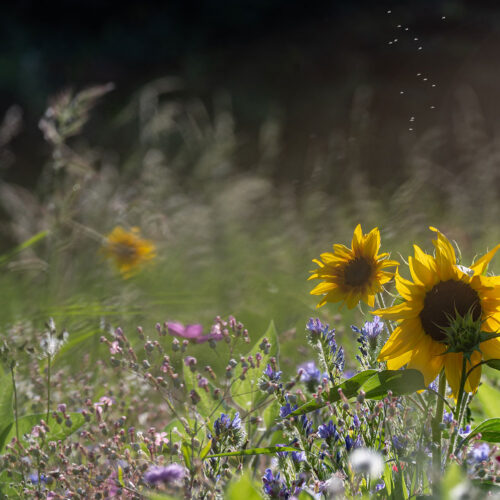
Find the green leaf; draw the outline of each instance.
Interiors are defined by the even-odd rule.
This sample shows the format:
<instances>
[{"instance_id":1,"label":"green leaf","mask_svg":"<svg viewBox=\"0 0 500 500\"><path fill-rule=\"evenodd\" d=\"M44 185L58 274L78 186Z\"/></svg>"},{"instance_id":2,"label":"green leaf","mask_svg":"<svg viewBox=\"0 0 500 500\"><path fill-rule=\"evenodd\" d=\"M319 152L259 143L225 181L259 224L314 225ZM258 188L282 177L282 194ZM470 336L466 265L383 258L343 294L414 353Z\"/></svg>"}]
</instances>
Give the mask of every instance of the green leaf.
<instances>
[{"instance_id":1,"label":"green leaf","mask_svg":"<svg viewBox=\"0 0 500 500\"><path fill-rule=\"evenodd\" d=\"M86 422L82 414L74 412L69 414L72 424L69 428L64 421L60 425L53 417L49 417L48 425L50 429L46 436L46 441L54 441L63 440L81 427ZM26 441L24 435L30 433L34 426L39 425L40 421L46 419L46 413L41 413L39 414L27 415L23 416L18 419L19 433L21 441ZM8 444L16 434L15 424L13 422L0 437L0 443L1 445L0 452L2 452L6 444Z\"/></svg>"},{"instance_id":2,"label":"green leaf","mask_svg":"<svg viewBox=\"0 0 500 500\"><path fill-rule=\"evenodd\" d=\"M484 417L489 418L496 418L500 413L500 391L494 387L485 380L480 386L475 398L480 404L480 408L477 409L482 411Z\"/></svg>"},{"instance_id":3,"label":"green leaf","mask_svg":"<svg viewBox=\"0 0 500 500\"><path fill-rule=\"evenodd\" d=\"M210 383L210 392L207 392L203 389L198 387L195 375L189 368L189 367L184 364L183 367L183 373L185 388L188 397L191 390L193 390L197 393L201 400L196 404L196 409L201 415L208 416L212 414L215 408L219 402L212 399L210 393L213 388Z\"/></svg>"},{"instance_id":4,"label":"green leaf","mask_svg":"<svg viewBox=\"0 0 500 500\"><path fill-rule=\"evenodd\" d=\"M5 429L14 421L13 398L13 386L10 372L6 372L0 375L0 437ZM4 443L0 440L0 449Z\"/></svg>"},{"instance_id":5,"label":"green leaf","mask_svg":"<svg viewBox=\"0 0 500 500\"><path fill-rule=\"evenodd\" d=\"M210 439L205 446L201 451L200 455L200 459L203 460L208 454L211 448L212 442L212 440Z\"/></svg>"},{"instance_id":6,"label":"green leaf","mask_svg":"<svg viewBox=\"0 0 500 500\"><path fill-rule=\"evenodd\" d=\"M289 451L288 452L300 451L293 447L287 446L270 446L272 447L260 448L254 448L232 452L221 453L219 454L208 455L204 458L212 458L228 456L243 456L264 454L269 455L279 452Z\"/></svg>"},{"instance_id":7,"label":"green leaf","mask_svg":"<svg viewBox=\"0 0 500 500\"><path fill-rule=\"evenodd\" d=\"M179 497L155 492L146 492L145 494L148 499L151 500L179 500Z\"/></svg>"},{"instance_id":8,"label":"green leaf","mask_svg":"<svg viewBox=\"0 0 500 500\"><path fill-rule=\"evenodd\" d=\"M361 389L366 393L365 396L368 399L380 399L386 396L389 390L396 396L407 394L426 388L423 376L420 371L411 369L403 370L385 370L381 371L373 370L367 370L359 373L353 377L330 389L328 396L324 399L320 401L312 400L300 407L291 414L293 416L301 415L321 408L325 406L329 403L334 403L340 400L339 390L340 388L347 399L351 398L358 395Z\"/></svg>"},{"instance_id":9,"label":"green leaf","mask_svg":"<svg viewBox=\"0 0 500 500\"><path fill-rule=\"evenodd\" d=\"M409 394L426 388L423 375L420 371L412 369L406 369L404 370L385 370L377 373L366 382L363 386L366 399L380 399L386 396L390 390L394 396Z\"/></svg>"},{"instance_id":10,"label":"green leaf","mask_svg":"<svg viewBox=\"0 0 500 500\"><path fill-rule=\"evenodd\" d=\"M253 481L248 473L245 473L235 481L231 481L224 496L228 500L238 500L242 499L249 500L261 500L264 498L260 492L260 486L257 482Z\"/></svg>"},{"instance_id":11,"label":"green leaf","mask_svg":"<svg viewBox=\"0 0 500 500\"><path fill-rule=\"evenodd\" d=\"M492 418L486 420L481 423L470 432L465 439L461 442L460 447L464 446L475 436L480 433L481 435L481 440L484 441L494 443L500 443L500 418Z\"/></svg>"},{"instance_id":12,"label":"green leaf","mask_svg":"<svg viewBox=\"0 0 500 500\"><path fill-rule=\"evenodd\" d=\"M456 500L452 497L451 493L454 488L464 480L464 472L458 464L452 463L448 468L445 473L441 486L442 490L442 498L445 500Z\"/></svg>"},{"instance_id":13,"label":"green leaf","mask_svg":"<svg viewBox=\"0 0 500 500\"><path fill-rule=\"evenodd\" d=\"M16 255L22 251L35 244L39 241L43 239L49 234L48 231L41 231L35 235L14 248L10 251L0 256L0 267L6 263Z\"/></svg>"},{"instance_id":14,"label":"green leaf","mask_svg":"<svg viewBox=\"0 0 500 500\"><path fill-rule=\"evenodd\" d=\"M355 375L351 378L334 387L329 390L329 394L322 400L312 400L299 407L299 408L290 414L293 416L297 416L317 410L327 405L327 403L334 403L340 400L339 389L342 389L343 394L348 398L350 398L358 394L361 388L365 382L378 372L375 370L366 370Z\"/></svg>"},{"instance_id":15,"label":"green leaf","mask_svg":"<svg viewBox=\"0 0 500 500\"><path fill-rule=\"evenodd\" d=\"M484 362L484 364L496 370L499 370L500 372L500 359L490 359Z\"/></svg>"},{"instance_id":16,"label":"green leaf","mask_svg":"<svg viewBox=\"0 0 500 500\"><path fill-rule=\"evenodd\" d=\"M125 486L123 479L123 470L121 466L119 464L118 467L118 480L119 484L123 487Z\"/></svg>"},{"instance_id":17,"label":"green leaf","mask_svg":"<svg viewBox=\"0 0 500 500\"><path fill-rule=\"evenodd\" d=\"M192 466L191 455L192 457L192 449L190 445L190 444L185 441L182 443L181 450L187 468L191 470Z\"/></svg>"},{"instance_id":18,"label":"green leaf","mask_svg":"<svg viewBox=\"0 0 500 500\"><path fill-rule=\"evenodd\" d=\"M255 360L255 353L262 351L259 347L265 337L271 344L268 354L261 352L262 356L262 360L259 368L252 369L250 365L242 381L235 382L231 388L231 395L232 399L239 407L242 411L244 419L246 414L256 410L260 413L263 407L268 405L264 402L269 396L258 388L258 382L266 365L268 364L271 357L278 359L279 351L279 344L276 329L273 321L271 321L266 332L254 345L245 356L246 359L251 355ZM239 364L235 369L235 378L239 378L242 374L243 368Z\"/></svg>"}]
</instances>

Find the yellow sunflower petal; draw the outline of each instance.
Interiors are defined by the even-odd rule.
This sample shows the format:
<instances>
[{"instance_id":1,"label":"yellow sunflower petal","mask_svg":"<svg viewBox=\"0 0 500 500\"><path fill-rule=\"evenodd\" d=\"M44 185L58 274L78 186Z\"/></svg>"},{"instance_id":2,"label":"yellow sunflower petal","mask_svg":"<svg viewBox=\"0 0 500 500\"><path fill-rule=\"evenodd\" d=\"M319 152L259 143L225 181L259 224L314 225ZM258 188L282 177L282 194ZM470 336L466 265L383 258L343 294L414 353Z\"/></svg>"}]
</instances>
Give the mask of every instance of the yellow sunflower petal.
<instances>
[{"instance_id":1,"label":"yellow sunflower petal","mask_svg":"<svg viewBox=\"0 0 500 500\"><path fill-rule=\"evenodd\" d=\"M424 334L424 338L418 345L408 365L408 368L413 368L421 371L424 376L424 381L426 385L429 385L437 376L442 369L444 360L442 354L445 350L445 346L433 340L430 336Z\"/></svg>"},{"instance_id":2,"label":"yellow sunflower petal","mask_svg":"<svg viewBox=\"0 0 500 500\"><path fill-rule=\"evenodd\" d=\"M409 363L414 353L413 351L408 351L408 352L401 355L400 356L388 359L386 363L389 370L397 370Z\"/></svg>"},{"instance_id":3,"label":"yellow sunflower petal","mask_svg":"<svg viewBox=\"0 0 500 500\"><path fill-rule=\"evenodd\" d=\"M412 281L407 280L400 275L397 269L395 275L395 280L396 288L399 294L407 301L411 299L416 296L422 296L425 292L424 288L411 282Z\"/></svg>"},{"instance_id":4,"label":"yellow sunflower petal","mask_svg":"<svg viewBox=\"0 0 500 500\"><path fill-rule=\"evenodd\" d=\"M482 370L481 366L477 366L470 374L465 383L465 390L470 393L475 393L479 385ZM473 367L479 364L482 360L482 355L478 351L474 351L471 355L471 359L472 363L468 362L466 368L467 372Z\"/></svg>"},{"instance_id":5,"label":"yellow sunflower petal","mask_svg":"<svg viewBox=\"0 0 500 500\"><path fill-rule=\"evenodd\" d=\"M445 360L445 370L446 378L452 390L454 398L457 398L460 387L461 376L462 370L462 363L463 357L462 353L449 353L444 356Z\"/></svg>"},{"instance_id":6,"label":"yellow sunflower petal","mask_svg":"<svg viewBox=\"0 0 500 500\"><path fill-rule=\"evenodd\" d=\"M480 344L480 348L482 353L485 360L494 359L500 359L500 338L495 338L490 340L489 340Z\"/></svg>"},{"instance_id":7,"label":"yellow sunflower petal","mask_svg":"<svg viewBox=\"0 0 500 500\"><path fill-rule=\"evenodd\" d=\"M454 249L449 241L440 231L433 227L428 228L436 233L437 239L432 242L436 249L436 260L438 264L438 267L445 266L455 265L457 261Z\"/></svg>"},{"instance_id":8,"label":"yellow sunflower petal","mask_svg":"<svg viewBox=\"0 0 500 500\"><path fill-rule=\"evenodd\" d=\"M362 251L364 256L370 258L376 258L377 254L380 247L380 234L379 230L376 226L375 228L371 230L365 238Z\"/></svg>"},{"instance_id":9,"label":"yellow sunflower petal","mask_svg":"<svg viewBox=\"0 0 500 500\"><path fill-rule=\"evenodd\" d=\"M352 252L357 256L361 255L361 251L363 246L363 236L362 229L360 224L358 224L355 229L354 232L352 242L351 244Z\"/></svg>"},{"instance_id":10,"label":"yellow sunflower petal","mask_svg":"<svg viewBox=\"0 0 500 500\"><path fill-rule=\"evenodd\" d=\"M479 259L472 265L470 267L474 272L475 275L479 275L483 274L486 270L489 263L500 248L500 243L491 250Z\"/></svg>"},{"instance_id":11,"label":"yellow sunflower petal","mask_svg":"<svg viewBox=\"0 0 500 500\"><path fill-rule=\"evenodd\" d=\"M419 317L405 320L396 328L387 341L380 352L378 359L382 361L392 357L397 357L411 350L421 342L422 342L426 335L421 326Z\"/></svg>"},{"instance_id":12,"label":"yellow sunflower petal","mask_svg":"<svg viewBox=\"0 0 500 500\"><path fill-rule=\"evenodd\" d=\"M409 262L410 272L415 283L420 285L431 286L436 282L437 278L435 264L433 259L422 252L416 244L415 246L415 257L409 257Z\"/></svg>"},{"instance_id":13,"label":"yellow sunflower petal","mask_svg":"<svg viewBox=\"0 0 500 500\"><path fill-rule=\"evenodd\" d=\"M330 282L326 281L318 284L314 289L310 291L310 294L315 295L321 295L325 293L327 293L337 288L337 284Z\"/></svg>"},{"instance_id":14,"label":"yellow sunflower petal","mask_svg":"<svg viewBox=\"0 0 500 500\"><path fill-rule=\"evenodd\" d=\"M401 319L407 319L416 317L420 311L415 309L413 304L409 302L403 302L403 303L384 309L379 309L371 312L372 314L377 315L383 318L396 320Z\"/></svg>"}]
</instances>

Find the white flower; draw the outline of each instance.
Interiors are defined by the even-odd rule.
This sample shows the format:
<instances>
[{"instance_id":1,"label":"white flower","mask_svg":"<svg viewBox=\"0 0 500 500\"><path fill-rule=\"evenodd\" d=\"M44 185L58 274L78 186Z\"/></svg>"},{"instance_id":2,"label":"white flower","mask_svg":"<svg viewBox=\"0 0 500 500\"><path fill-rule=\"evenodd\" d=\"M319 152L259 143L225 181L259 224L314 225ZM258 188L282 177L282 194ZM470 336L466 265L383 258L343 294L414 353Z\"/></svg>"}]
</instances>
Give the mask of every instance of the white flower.
<instances>
[{"instance_id":1,"label":"white flower","mask_svg":"<svg viewBox=\"0 0 500 500\"><path fill-rule=\"evenodd\" d=\"M384 468L384 462L382 456L376 451L366 448L357 448L349 455L349 463L353 472L367 475L372 479L378 478L382 475Z\"/></svg>"}]
</instances>

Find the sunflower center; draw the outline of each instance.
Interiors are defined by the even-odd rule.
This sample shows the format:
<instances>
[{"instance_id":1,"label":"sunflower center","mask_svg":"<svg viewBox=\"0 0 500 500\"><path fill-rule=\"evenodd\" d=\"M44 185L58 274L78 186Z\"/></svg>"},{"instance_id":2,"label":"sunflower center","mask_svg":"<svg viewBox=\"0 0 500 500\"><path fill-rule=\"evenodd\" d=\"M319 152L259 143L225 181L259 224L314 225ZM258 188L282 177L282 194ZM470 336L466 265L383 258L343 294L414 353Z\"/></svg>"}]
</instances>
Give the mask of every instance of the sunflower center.
<instances>
[{"instance_id":1,"label":"sunflower center","mask_svg":"<svg viewBox=\"0 0 500 500\"><path fill-rule=\"evenodd\" d=\"M117 243L113 246L113 250L116 255L120 258L125 259L133 259L137 254L137 248L133 245L126 243Z\"/></svg>"},{"instance_id":2,"label":"sunflower center","mask_svg":"<svg viewBox=\"0 0 500 500\"><path fill-rule=\"evenodd\" d=\"M372 266L370 264L365 258L361 257L362 258L357 258L349 262L344 269L344 283L349 286L355 287L363 285L368 282L371 275L372 270Z\"/></svg>"},{"instance_id":3,"label":"sunflower center","mask_svg":"<svg viewBox=\"0 0 500 500\"><path fill-rule=\"evenodd\" d=\"M439 341L447 339L443 329L450 326L450 317L455 318L457 314L463 317L470 312L475 322L480 318L482 313L479 298L477 292L467 284L456 280L450 280L437 283L426 295L424 301L424 306L420 314L422 326L426 334L430 335L434 340Z\"/></svg>"}]
</instances>

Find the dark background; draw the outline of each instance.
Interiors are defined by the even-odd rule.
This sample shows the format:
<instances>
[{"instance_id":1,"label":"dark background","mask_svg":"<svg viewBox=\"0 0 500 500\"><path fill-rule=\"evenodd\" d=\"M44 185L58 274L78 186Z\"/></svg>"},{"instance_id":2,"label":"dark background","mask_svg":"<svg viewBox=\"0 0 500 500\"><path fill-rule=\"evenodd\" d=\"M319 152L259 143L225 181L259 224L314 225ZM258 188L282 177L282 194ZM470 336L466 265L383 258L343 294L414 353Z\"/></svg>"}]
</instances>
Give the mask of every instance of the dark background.
<instances>
[{"instance_id":1,"label":"dark background","mask_svg":"<svg viewBox=\"0 0 500 500\"><path fill-rule=\"evenodd\" d=\"M23 130L10 145L17 161L0 171L1 179L34 187L49 152L36 125L51 95L69 86L78 89L90 84L114 82L117 88L99 106L85 132L91 142L126 153L129 144L120 139L120 130L107 128L107 120L117 114L140 86L162 75L179 76L184 86L175 99L201 98L210 111L214 96L223 91L230 96L241 146L237 161L242 171L255 165L255 146L260 125L271 116L279 117L283 129L280 167L270 173L277 182L293 182L298 186L311 178L310 156L327 149L332 131L340 130L347 139L359 133L353 129L351 116L357 95L368 95L370 118L363 136L359 164L373 183L399 182L397 173L405 151L422 134L436 126L446 127L454 105L453 96L457 85L467 84L475 90L492 135L500 123L498 99L500 72L498 68L500 8L496 2L453 0L300 2L288 0L199 1L156 2L67 1L63 2L5 2L0 5L0 115L14 103L22 106L24 117ZM454 146L450 144L440 152L443 162L453 164Z\"/></svg>"}]
</instances>

